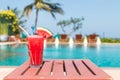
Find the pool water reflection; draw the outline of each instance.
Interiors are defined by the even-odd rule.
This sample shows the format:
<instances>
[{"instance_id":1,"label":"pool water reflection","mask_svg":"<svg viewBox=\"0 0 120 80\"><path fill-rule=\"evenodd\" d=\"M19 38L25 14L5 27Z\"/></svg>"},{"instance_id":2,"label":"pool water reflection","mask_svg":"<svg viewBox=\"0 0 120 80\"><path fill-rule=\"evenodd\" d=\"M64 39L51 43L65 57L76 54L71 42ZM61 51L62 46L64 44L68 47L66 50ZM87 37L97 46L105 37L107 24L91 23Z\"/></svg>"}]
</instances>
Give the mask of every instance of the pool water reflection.
<instances>
[{"instance_id":1,"label":"pool water reflection","mask_svg":"<svg viewBox=\"0 0 120 80\"><path fill-rule=\"evenodd\" d=\"M46 48L44 50L44 54L43 56L44 60L47 59L89 59L95 63L97 65L101 67L120 67L120 45L118 45L112 44L114 45L106 44L108 45L102 44L100 47L94 46L91 47L89 46L85 48L84 46L79 45L75 45L71 48L67 45L59 45L56 49L54 45L46 45ZM0 46L0 65L3 66L18 66L25 62L25 61L29 59L27 45L23 44L21 45L16 45L18 46L12 45L4 45Z\"/></svg>"}]
</instances>

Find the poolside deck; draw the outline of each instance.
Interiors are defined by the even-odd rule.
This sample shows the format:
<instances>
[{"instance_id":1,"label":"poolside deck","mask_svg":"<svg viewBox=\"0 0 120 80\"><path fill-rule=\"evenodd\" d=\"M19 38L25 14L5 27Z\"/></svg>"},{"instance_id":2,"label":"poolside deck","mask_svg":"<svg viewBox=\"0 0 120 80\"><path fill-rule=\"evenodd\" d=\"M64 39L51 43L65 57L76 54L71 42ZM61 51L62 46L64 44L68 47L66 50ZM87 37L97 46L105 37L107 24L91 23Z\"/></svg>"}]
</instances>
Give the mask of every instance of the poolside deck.
<instances>
[{"instance_id":1,"label":"poolside deck","mask_svg":"<svg viewBox=\"0 0 120 80\"><path fill-rule=\"evenodd\" d=\"M119 77L120 73L120 68L100 68L102 69L107 73L114 79L112 80L120 80L120 75ZM3 78L17 68L18 67L0 67L0 80L3 80Z\"/></svg>"}]
</instances>

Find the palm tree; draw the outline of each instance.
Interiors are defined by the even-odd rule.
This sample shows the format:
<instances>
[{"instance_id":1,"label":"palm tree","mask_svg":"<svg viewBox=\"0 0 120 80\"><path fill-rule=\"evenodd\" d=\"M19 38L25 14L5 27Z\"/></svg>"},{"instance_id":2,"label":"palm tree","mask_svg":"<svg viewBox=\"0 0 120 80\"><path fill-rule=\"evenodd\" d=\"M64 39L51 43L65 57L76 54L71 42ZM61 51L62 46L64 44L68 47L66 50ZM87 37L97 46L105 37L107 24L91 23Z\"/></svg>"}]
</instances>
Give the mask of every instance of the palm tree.
<instances>
[{"instance_id":1,"label":"palm tree","mask_svg":"<svg viewBox=\"0 0 120 80\"><path fill-rule=\"evenodd\" d=\"M37 27L38 16L39 10L44 10L50 12L54 19L55 17L55 13L63 14L63 12L62 8L61 8L59 3L55 3L45 2L42 0L34 0L34 2L28 5L24 8L23 15L26 14L28 16L31 11L32 11L33 7L35 7L36 11L35 25L35 32Z\"/></svg>"}]
</instances>

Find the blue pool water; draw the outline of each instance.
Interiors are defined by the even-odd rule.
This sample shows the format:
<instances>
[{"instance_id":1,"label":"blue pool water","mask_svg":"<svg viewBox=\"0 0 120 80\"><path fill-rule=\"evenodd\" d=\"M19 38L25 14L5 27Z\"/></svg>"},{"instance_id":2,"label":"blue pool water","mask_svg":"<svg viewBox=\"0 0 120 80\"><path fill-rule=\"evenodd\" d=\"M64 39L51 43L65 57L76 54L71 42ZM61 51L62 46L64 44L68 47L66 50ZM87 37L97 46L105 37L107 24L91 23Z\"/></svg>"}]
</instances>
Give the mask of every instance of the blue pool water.
<instances>
[{"instance_id":1,"label":"blue pool water","mask_svg":"<svg viewBox=\"0 0 120 80\"><path fill-rule=\"evenodd\" d=\"M44 49L44 53L43 58L46 59L89 59L94 62L94 63L100 67L120 67L120 45L110 44L104 44L99 47L96 46L92 47L86 47L78 45L74 45L71 49L68 45L61 45L57 48L53 45L46 45L48 46ZM23 44L21 45L3 45L1 46L0 44L0 66L18 66L22 64L27 60L29 59L28 52L28 50L27 45Z\"/></svg>"}]
</instances>

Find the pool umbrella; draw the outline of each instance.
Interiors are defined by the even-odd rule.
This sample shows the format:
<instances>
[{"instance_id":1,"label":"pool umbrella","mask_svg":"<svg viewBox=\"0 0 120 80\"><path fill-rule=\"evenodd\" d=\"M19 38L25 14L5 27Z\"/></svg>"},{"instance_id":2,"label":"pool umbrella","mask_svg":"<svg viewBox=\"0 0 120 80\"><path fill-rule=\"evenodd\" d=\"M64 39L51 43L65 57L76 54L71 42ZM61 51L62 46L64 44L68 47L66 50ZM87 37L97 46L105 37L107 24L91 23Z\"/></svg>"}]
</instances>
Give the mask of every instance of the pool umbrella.
<instances>
[{"instance_id":1,"label":"pool umbrella","mask_svg":"<svg viewBox=\"0 0 120 80\"><path fill-rule=\"evenodd\" d=\"M51 31L46 28L40 27L38 27L37 30L38 35L41 35L45 37L43 38L48 38L52 36L53 34Z\"/></svg>"}]
</instances>

